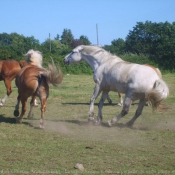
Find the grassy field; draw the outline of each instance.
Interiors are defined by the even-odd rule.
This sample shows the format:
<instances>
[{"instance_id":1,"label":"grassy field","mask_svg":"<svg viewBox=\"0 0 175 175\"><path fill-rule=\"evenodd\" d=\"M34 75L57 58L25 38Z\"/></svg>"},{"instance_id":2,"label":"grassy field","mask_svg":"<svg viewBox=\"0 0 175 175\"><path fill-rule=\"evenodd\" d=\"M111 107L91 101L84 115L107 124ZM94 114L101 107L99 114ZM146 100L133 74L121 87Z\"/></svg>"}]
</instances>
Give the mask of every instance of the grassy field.
<instances>
[{"instance_id":1,"label":"grassy field","mask_svg":"<svg viewBox=\"0 0 175 175\"><path fill-rule=\"evenodd\" d=\"M115 106L119 99L116 93L109 93L114 103L110 105L106 100L103 110L103 116L104 118L102 126L92 126L88 124L89 101L93 92L94 84L92 76L84 75L65 75L62 84L57 88L50 87L50 95L47 102L46 121L46 125L44 130L38 129L40 116L40 106L34 109L34 119L29 121L26 117L29 110L29 105L22 124L16 124L13 115L14 107L16 102L17 90L13 82L13 92L0 111L0 174L89 174L171 174L175 174L175 74L167 74L163 76L170 89L170 96L164 103L171 108L165 112L152 112L151 107L145 106L143 113L136 121L132 129L123 126L134 114L137 107L137 103L131 106L129 114L125 117L121 119L119 123L110 128L106 126L106 122L120 112L121 107ZM6 91L3 82L0 82L0 96L2 98ZM76 163L81 163L84 167L84 172L74 168ZM95 114L97 115L99 97L95 104Z\"/></svg>"}]
</instances>

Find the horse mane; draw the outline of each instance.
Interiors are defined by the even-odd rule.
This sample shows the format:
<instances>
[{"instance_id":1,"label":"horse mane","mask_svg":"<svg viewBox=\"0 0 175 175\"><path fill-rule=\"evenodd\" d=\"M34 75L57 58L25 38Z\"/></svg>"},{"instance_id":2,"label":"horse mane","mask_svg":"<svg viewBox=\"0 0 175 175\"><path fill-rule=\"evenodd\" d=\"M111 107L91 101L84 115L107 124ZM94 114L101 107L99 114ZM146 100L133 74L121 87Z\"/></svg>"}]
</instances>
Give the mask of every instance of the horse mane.
<instances>
[{"instance_id":1,"label":"horse mane","mask_svg":"<svg viewBox=\"0 0 175 175\"><path fill-rule=\"evenodd\" d=\"M100 54L100 57L110 59L116 59L116 58L121 60L122 62L123 60L121 58L116 55L112 54L101 47L97 45L90 45L88 46L81 46L79 47L83 47L82 53L83 52L87 53L85 54L90 54L95 57L96 57L97 54L98 58Z\"/></svg>"},{"instance_id":2,"label":"horse mane","mask_svg":"<svg viewBox=\"0 0 175 175\"><path fill-rule=\"evenodd\" d=\"M88 53L86 54L91 54L95 55L101 53L105 53L106 51L102 48L98 46L94 45L96 46L92 45L93 46L90 45L88 46L83 46L83 50L81 51Z\"/></svg>"},{"instance_id":3,"label":"horse mane","mask_svg":"<svg viewBox=\"0 0 175 175\"><path fill-rule=\"evenodd\" d=\"M42 53L39 51L35 51L32 49L30 50L25 54L26 58L26 62L32 65L34 65L38 67L42 67L43 58L42 57Z\"/></svg>"}]
</instances>

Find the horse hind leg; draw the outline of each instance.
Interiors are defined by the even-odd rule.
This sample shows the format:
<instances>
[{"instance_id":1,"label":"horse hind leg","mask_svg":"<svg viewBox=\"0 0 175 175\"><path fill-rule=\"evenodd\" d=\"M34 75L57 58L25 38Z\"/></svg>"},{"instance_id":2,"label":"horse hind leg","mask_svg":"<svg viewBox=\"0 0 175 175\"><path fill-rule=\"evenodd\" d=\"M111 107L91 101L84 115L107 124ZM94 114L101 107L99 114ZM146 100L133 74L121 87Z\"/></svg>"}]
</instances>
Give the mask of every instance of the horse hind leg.
<instances>
[{"instance_id":1,"label":"horse hind leg","mask_svg":"<svg viewBox=\"0 0 175 175\"><path fill-rule=\"evenodd\" d=\"M118 93L120 101L119 99L119 103L117 103L117 106L121 106L122 108L123 104L123 100L122 95L121 93Z\"/></svg>"},{"instance_id":2,"label":"horse hind leg","mask_svg":"<svg viewBox=\"0 0 175 175\"><path fill-rule=\"evenodd\" d=\"M122 95L121 93L118 93L119 99L119 103L118 101L117 106L121 106L122 108L123 104L123 100ZM109 104L112 104L112 100L109 96L108 94L107 99Z\"/></svg>"},{"instance_id":3,"label":"horse hind leg","mask_svg":"<svg viewBox=\"0 0 175 175\"><path fill-rule=\"evenodd\" d=\"M19 115L19 110L20 100L20 96L18 95L17 99L17 103L15 107L14 114L15 117L18 117Z\"/></svg>"},{"instance_id":4,"label":"horse hind leg","mask_svg":"<svg viewBox=\"0 0 175 175\"><path fill-rule=\"evenodd\" d=\"M131 98L127 97L125 97L124 103L121 113L109 121L108 120L108 125L111 126L120 120L120 118L124 117L127 113L128 114L130 106L132 103L132 102Z\"/></svg>"},{"instance_id":5,"label":"horse hind leg","mask_svg":"<svg viewBox=\"0 0 175 175\"><path fill-rule=\"evenodd\" d=\"M30 110L28 114L28 119L32 119L34 114L32 112L33 108L35 105L36 96L32 96L32 98L30 102Z\"/></svg>"},{"instance_id":6,"label":"horse hind leg","mask_svg":"<svg viewBox=\"0 0 175 175\"><path fill-rule=\"evenodd\" d=\"M45 120L44 116L46 109L46 103L47 99L46 98L42 98L41 101L41 114L40 125L39 126L42 130L44 128Z\"/></svg>"},{"instance_id":7,"label":"horse hind leg","mask_svg":"<svg viewBox=\"0 0 175 175\"><path fill-rule=\"evenodd\" d=\"M142 113L144 107L146 103L146 100L144 99L140 99L138 106L138 107L134 116L130 121L126 123L127 126L132 127L135 121Z\"/></svg>"},{"instance_id":8,"label":"horse hind leg","mask_svg":"<svg viewBox=\"0 0 175 175\"><path fill-rule=\"evenodd\" d=\"M18 117L16 121L18 122L16 123L22 123L22 120L25 113L27 109L27 99L21 99L22 107L20 116Z\"/></svg>"},{"instance_id":9,"label":"horse hind leg","mask_svg":"<svg viewBox=\"0 0 175 175\"><path fill-rule=\"evenodd\" d=\"M38 107L38 103L36 99L34 101L34 106L37 107Z\"/></svg>"}]
</instances>

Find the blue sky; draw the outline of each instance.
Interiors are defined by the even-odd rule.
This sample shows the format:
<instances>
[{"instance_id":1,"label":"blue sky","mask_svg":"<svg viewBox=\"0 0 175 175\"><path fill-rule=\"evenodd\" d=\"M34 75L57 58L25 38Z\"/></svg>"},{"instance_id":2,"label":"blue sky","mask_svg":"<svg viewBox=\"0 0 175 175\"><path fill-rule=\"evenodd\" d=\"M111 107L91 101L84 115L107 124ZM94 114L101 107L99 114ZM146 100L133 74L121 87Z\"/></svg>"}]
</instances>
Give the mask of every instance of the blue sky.
<instances>
[{"instance_id":1,"label":"blue sky","mask_svg":"<svg viewBox=\"0 0 175 175\"><path fill-rule=\"evenodd\" d=\"M125 39L130 29L131 31L137 22L144 22L147 20L153 22L163 22L167 21L171 23L175 21L175 0L0 0L0 33L10 33L14 32L28 37L33 36L42 43L48 38L50 33L52 40L57 34L62 35L63 29L70 29L75 39L78 39L82 35L86 35L92 44L97 44L96 24L98 24L98 34L99 44L104 45L111 44L111 41L115 39L121 38Z\"/></svg>"}]
</instances>

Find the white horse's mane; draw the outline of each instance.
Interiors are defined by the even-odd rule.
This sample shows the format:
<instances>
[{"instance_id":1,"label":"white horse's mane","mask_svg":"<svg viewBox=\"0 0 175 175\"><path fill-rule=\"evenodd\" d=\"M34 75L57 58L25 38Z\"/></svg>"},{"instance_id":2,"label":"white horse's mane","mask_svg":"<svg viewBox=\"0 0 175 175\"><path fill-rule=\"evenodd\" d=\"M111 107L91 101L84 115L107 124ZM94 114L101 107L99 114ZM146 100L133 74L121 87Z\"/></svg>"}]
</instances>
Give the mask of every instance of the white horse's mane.
<instances>
[{"instance_id":1,"label":"white horse's mane","mask_svg":"<svg viewBox=\"0 0 175 175\"><path fill-rule=\"evenodd\" d=\"M112 54L101 47L100 47L96 45L94 46L95 45L90 46L92 45L88 46L79 46L83 48L82 51L83 52L91 55L94 56L98 55L99 56L103 58L111 59L115 59L115 58L123 60L116 55Z\"/></svg>"},{"instance_id":2,"label":"white horse's mane","mask_svg":"<svg viewBox=\"0 0 175 175\"><path fill-rule=\"evenodd\" d=\"M30 50L25 54L26 58L26 62L32 65L39 66L37 67L42 67L43 58L42 57L42 53L39 51L35 51L32 49Z\"/></svg>"},{"instance_id":3,"label":"white horse's mane","mask_svg":"<svg viewBox=\"0 0 175 175\"><path fill-rule=\"evenodd\" d=\"M87 53L91 53L92 54L93 52L94 55L100 52L106 52L104 49L98 46L85 46L84 48L83 46L83 51L85 51ZM111 54L108 52L107 52L107 53Z\"/></svg>"}]
</instances>

